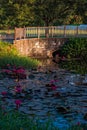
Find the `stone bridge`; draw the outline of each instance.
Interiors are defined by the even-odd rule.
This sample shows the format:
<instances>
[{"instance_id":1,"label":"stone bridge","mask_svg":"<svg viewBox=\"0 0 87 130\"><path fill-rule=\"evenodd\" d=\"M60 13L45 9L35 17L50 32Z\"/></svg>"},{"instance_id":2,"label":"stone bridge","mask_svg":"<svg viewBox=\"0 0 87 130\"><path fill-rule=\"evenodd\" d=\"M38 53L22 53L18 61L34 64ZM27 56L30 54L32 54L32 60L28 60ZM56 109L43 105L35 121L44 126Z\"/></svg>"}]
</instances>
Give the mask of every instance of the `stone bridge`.
<instances>
[{"instance_id":1,"label":"stone bridge","mask_svg":"<svg viewBox=\"0 0 87 130\"><path fill-rule=\"evenodd\" d=\"M87 26L86 24L83 28L83 26L79 26L65 25L67 26L63 25L61 26L39 27L29 27L19 28L15 28L15 37L14 44L20 53L22 55L34 57L44 57L42 58L52 57L52 53L58 50L60 46L61 46L65 43L68 38L73 37L87 37Z\"/></svg>"},{"instance_id":2,"label":"stone bridge","mask_svg":"<svg viewBox=\"0 0 87 130\"><path fill-rule=\"evenodd\" d=\"M44 57L42 58L52 57L53 52L56 52L59 48L61 46L69 39L67 38L75 37L73 38L80 37L87 37L87 25L81 26L83 25L78 26L68 25L64 25L60 26L40 27L29 27L19 28L15 28L14 33L15 34L8 34L4 36L1 36L0 39L5 40L3 41L8 41L12 43L13 43L14 40L14 44L13 44L17 49L21 55L33 57L38 57L36 58L41 57L39 58Z\"/></svg>"},{"instance_id":3,"label":"stone bridge","mask_svg":"<svg viewBox=\"0 0 87 130\"><path fill-rule=\"evenodd\" d=\"M42 38L44 39L38 38L29 38L31 39L26 39L14 40L14 45L17 49L20 54L24 56L27 56L39 58L50 58L52 57L52 53L59 49L59 47L63 45L67 40L67 38Z\"/></svg>"}]
</instances>

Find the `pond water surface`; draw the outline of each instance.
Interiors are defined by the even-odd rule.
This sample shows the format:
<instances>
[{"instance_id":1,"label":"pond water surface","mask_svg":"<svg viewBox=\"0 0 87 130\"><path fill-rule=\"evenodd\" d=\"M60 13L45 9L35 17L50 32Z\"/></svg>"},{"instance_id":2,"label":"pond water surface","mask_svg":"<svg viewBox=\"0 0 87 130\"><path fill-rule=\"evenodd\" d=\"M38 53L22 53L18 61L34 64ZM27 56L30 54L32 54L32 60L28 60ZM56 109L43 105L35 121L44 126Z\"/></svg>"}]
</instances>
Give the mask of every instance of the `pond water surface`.
<instances>
[{"instance_id":1,"label":"pond water surface","mask_svg":"<svg viewBox=\"0 0 87 130\"><path fill-rule=\"evenodd\" d=\"M41 65L38 69L34 70L27 70L27 79L20 80L18 83L22 85L24 91L20 94L16 95L13 96L9 95L9 98L6 98L3 104L8 110L13 109L15 108L14 101L15 99L19 99L22 100L22 104L18 110L26 114L30 117L36 118L36 117L40 119L41 122L47 121L48 119L52 120L54 125L58 127L62 130L66 130L70 125L81 123L83 124L87 124L87 78L86 67L84 73L81 70L84 67L70 67L70 68L65 66L68 64L64 63L60 64L62 65L54 63L51 59L43 59ZM12 95L13 91L13 85L14 85L18 84L12 79L5 78L2 80L0 80L0 91L5 90L9 90ZM69 65L73 63L72 61ZM78 69L78 72L77 69L78 68L80 68L80 70ZM9 84L9 89L8 87Z\"/></svg>"}]
</instances>

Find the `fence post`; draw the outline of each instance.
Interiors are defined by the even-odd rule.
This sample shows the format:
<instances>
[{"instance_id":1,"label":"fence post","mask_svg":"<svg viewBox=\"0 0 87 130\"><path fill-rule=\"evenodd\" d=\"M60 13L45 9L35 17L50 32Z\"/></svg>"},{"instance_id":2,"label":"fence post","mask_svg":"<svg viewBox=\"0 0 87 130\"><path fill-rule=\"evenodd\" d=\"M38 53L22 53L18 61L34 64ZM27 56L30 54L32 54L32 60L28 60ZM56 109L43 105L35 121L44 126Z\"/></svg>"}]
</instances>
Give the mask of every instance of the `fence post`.
<instances>
[{"instance_id":1,"label":"fence post","mask_svg":"<svg viewBox=\"0 0 87 130\"><path fill-rule=\"evenodd\" d=\"M78 26L77 24L76 32L76 36L78 36Z\"/></svg>"},{"instance_id":2,"label":"fence post","mask_svg":"<svg viewBox=\"0 0 87 130\"><path fill-rule=\"evenodd\" d=\"M37 32L38 40L40 37L40 30L38 26L37 28Z\"/></svg>"},{"instance_id":3,"label":"fence post","mask_svg":"<svg viewBox=\"0 0 87 130\"><path fill-rule=\"evenodd\" d=\"M46 38L49 38L49 27L46 27L45 30L45 34Z\"/></svg>"},{"instance_id":4,"label":"fence post","mask_svg":"<svg viewBox=\"0 0 87 130\"><path fill-rule=\"evenodd\" d=\"M25 40L26 36L26 28L24 26L23 31L23 35L25 36L23 36Z\"/></svg>"},{"instance_id":5,"label":"fence post","mask_svg":"<svg viewBox=\"0 0 87 130\"><path fill-rule=\"evenodd\" d=\"M64 26L64 37L66 37L66 26Z\"/></svg>"},{"instance_id":6,"label":"fence post","mask_svg":"<svg viewBox=\"0 0 87 130\"><path fill-rule=\"evenodd\" d=\"M16 28L15 26L14 33L14 38L16 41Z\"/></svg>"},{"instance_id":7,"label":"fence post","mask_svg":"<svg viewBox=\"0 0 87 130\"><path fill-rule=\"evenodd\" d=\"M51 26L51 35L53 39L53 26Z\"/></svg>"}]
</instances>

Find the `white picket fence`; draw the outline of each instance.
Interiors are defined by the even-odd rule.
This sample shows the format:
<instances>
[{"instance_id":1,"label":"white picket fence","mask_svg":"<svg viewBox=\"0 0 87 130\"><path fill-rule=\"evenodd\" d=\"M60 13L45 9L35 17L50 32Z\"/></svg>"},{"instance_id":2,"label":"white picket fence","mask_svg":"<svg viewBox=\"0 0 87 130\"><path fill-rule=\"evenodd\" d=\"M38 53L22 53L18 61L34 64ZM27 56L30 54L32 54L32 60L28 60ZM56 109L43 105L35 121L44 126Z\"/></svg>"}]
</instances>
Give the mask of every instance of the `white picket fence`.
<instances>
[{"instance_id":1,"label":"white picket fence","mask_svg":"<svg viewBox=\"0 0 87 130\"><path fill-rule=\"evenodd\" d=\"M62 26L57 26L43 27L29 27L19 28L15 28L15 39L34 38L52 38L56 37L54 38L64 37L68 38L69 37L87 37L87 25L81 26L83 25L76 26L70 25L64 26L64 25Z\"/></svg>"}]
</instances>

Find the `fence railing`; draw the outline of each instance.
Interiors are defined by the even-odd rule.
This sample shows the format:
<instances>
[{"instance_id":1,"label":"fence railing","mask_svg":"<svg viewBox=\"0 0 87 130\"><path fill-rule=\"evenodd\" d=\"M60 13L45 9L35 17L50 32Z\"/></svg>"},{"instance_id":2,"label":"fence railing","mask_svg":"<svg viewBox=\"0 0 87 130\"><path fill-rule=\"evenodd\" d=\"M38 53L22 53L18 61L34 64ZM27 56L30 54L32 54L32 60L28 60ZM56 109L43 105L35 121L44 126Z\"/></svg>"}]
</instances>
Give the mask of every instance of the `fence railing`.
<instances>
[{"instance_id":1,"label":"fence railing","mask_svg":"<svg viewBox=\"0 0 87 130\"><path fill-rule=\"evenodd\" d=\"M15 39L19 39L32 38L48 38L52 37L50 38L57 37L55 38L62 37L87 37L87 25L81 26L82 25L78 26L69 25L65 26L64 25L62 26L57 26L43 27L29 27L19 28L15 28Z\"/></svg>"}]
</instances>

